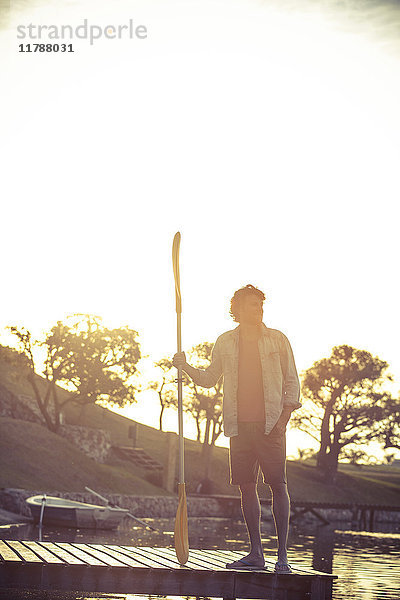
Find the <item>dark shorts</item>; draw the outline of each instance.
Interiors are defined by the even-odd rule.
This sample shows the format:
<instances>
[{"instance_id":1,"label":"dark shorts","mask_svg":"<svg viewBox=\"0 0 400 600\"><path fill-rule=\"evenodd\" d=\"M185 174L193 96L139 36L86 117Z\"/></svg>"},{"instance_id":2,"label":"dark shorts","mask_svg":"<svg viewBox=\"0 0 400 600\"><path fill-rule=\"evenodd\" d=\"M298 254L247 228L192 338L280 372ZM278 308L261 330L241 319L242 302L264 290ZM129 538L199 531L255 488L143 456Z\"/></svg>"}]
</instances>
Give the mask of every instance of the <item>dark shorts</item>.
<instances>
[{"instance_id":1,"label":"dark shorts","mask_svg":"<svg viewBox=\"0 0 400 600\"><path fill-rule=\"evenodd\" d=\"M257 482L260 468L263 474L264 483L272 484L277 483L286 483L286 443L285 434L273 430L266 436L264 432L265 427L264 423L239 423L238 435L230 438L230 484L235 485Z\"/></svg>"}]
</instances>

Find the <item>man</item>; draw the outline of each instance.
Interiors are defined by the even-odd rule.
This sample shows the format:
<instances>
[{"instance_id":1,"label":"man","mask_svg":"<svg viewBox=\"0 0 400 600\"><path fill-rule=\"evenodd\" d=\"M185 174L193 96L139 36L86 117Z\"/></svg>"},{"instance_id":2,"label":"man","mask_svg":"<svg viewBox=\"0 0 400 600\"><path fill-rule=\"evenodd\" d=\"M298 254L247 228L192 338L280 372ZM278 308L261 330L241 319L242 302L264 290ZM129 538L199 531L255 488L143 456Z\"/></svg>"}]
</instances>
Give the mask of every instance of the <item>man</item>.
<instances>
[{"instance_id":1,"label":"man","mask_svg":"<svg viewBox=\"0 0 400 600\"><path fill-rule=\"evenodd\" d=\"M230 439L230 468L232 485L239 485L242 510L250 539L250 551L248 555L232 563L227 563L227 568L240 569L263 569L265 564L261 540L260 524L261 516L260 503L257 491L257 483L260 466L263 474L264 482L269 484L272 494L272 508L278 540L278 553L275 572L290 573L291 569L287 558L287 544L290 510L286 479L286 455L285 432L292 411L300 407L300 386L293 355L289 341L280 331L266 327L263 322L263 311L264 293L252 285L248 285L236 291L231 300L230 314L239 325L236 329L224 333L217 340L214 346L210 365L204 370L195 368L188 364L184 352L175 355L173 361L175 367L181 367L197 385L208 388L212 387L224 376L224 397L223 406L224 432Z\"/></svg>"}]
</instances>

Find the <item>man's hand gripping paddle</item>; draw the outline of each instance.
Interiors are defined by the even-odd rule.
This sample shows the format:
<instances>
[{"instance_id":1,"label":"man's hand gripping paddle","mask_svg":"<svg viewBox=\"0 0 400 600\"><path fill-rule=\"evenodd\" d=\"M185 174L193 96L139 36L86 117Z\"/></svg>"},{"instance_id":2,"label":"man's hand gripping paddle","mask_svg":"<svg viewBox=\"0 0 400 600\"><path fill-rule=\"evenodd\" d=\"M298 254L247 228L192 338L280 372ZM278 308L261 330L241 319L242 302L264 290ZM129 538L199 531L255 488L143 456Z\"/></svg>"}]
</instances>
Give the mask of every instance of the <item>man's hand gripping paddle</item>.
<instances>
[{"instance_id":1,"label":"man's hand gripping paddle","mask_svg":"<svg viewBox=\"0 0 400 600\"><path fill-rule=\"evenodd\" d=\"M178 412L179 434L179 470L178 493L178 507L175 521L174 536L175 550L179 562L182 566L187 562L189 554L188 529L187 504L184 477L184 449L183 426L182 387L182 368L178 368ZM179 231L174 236L172 252L173 266L175 285L176 304L177 322L177 348L178 352L182 352L181 335L181 314L182 310L180 286L179 259L179 252L181 235Z\"/></svg>"}]
</instances>

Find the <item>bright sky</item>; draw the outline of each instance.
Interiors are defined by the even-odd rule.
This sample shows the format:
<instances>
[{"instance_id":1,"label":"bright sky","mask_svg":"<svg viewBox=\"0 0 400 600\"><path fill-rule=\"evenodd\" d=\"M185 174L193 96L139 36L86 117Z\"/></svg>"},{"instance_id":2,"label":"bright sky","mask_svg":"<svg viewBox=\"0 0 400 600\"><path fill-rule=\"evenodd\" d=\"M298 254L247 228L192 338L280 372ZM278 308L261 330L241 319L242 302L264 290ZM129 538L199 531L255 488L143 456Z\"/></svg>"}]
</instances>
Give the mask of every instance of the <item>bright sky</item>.
<instances>
[{"instance_id":1,"label":"bright sky","mask_svg":"<svg viewBox=\"0 0 400 600\"><path fill-rule=\"evenodd\" d=\"M37 334L72 312L100 314L109 325L128 324L139 332L143 351L152 361L174 353L176 341L171 249L174 232L181 230L181 279L183 302L183 347L214 338L234 325L228 315L230 297L235 289L250 282L266 292L265 322L289 336L300 372L343 342L369 351L388 361L399 390L400 372L398 301L398 220L394 210L400 196L399 162L400 116L400 49L392 30L399 21L400 10L373 2L364 14L348 3L281 2L248 0L124 1L106 2L67 2L13 3L0 42L9 53L2 66L3 91L0 102L2 189L0 235L3 286L0 326L19 323ZM84 19L103 27L133 22L147 26L147 40L73 40L74 53L20 53L17 45L39 40L17 39L16 26L34 24L81 25ZM148 396L130 414L155 425L155 399Z\"/></svg>"}]
</instances>

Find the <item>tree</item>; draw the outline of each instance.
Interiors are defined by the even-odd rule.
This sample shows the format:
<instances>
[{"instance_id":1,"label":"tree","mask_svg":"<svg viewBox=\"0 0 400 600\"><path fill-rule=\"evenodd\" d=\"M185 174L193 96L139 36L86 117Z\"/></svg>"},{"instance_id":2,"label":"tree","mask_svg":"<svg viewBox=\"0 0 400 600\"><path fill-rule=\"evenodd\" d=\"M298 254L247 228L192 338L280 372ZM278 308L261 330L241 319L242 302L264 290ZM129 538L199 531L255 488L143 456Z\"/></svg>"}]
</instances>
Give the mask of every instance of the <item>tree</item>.
<instances>
[{"instance_id":1,"label":"tree","mask_svg":"<svg viewBox=\"0 0 400 600\"><path fill-rule=\"evenodd\" d=\"M160 405L159 426L159 430L163 431L162 423L164 412L166 408L177 407L177 395L175 382L176 376L176 371L172 364L172 360L169 358L164 358L154 364L161 373L161 379L158 381L151 381L148 387L158 393Z\"/></svg>"},{"instance_id":2,"label":"tree","mask_svg":"<svg viewBox=\"0 0 400 600\"><path fill-rule=\"evenodd\" d=\"M387 416L382 424L381 433L379 437L384 446L384 449L394 448L400 450L400 402L398 399L390 398L387 403Z\"/></svg>"},{"instance_id":3,"label":"tree","mask_svg":"<svg viewBox=\"0 0 400 600\"><path fill-rule=\"evenodd\" d=\"M135 401L135 393L139 390L133 379L137 371L136 365L141 356L139 344L137 340L137 332L126 327L111 329L104 327L100 318L89 315L72 315L63 322L59 321L45 337L42 341L34 341L29 331L24 328L10 327L11 331L18 337L20 351L26 358L25 376L31 386L38 406L47 427L52 431L57 432L60 426L60 414L66 404L73 402L81 406L96 403L124 406ZM44 349L45 355L44 366L40 370L35 353L40 348ZM45 382L45 393L41 391L37 375L41 375ZM60 399L60 386L69 391L69 395Z\"/></svg>"},{"instance_id":4,"label":"tree","mask_svg":"<svg viewBox=\"0 0 400 600\"><path fill-rule=\"evenodd\" d=\"M363 449L358 449L353 447L349 447L344 449L341 454L341 458L345 459L352 465L362 468L363 465L370 464L376 464L377 462L376 458L367 454Z\"/></svg>"},{"instance_id":5,"label":"tree","mask_svg":"<svg viewBox=\"0 0 400 600\"><path fill-rule=\"evenodd\" d=\"M299 448L297 449L298 455L298 460L303 461L307 460L311 458L315 459L316 454L315 450L312 448Z\"/></svg>"},{"instance_id":6,"label":"tree","mask_svg":"<svg viewBox=\"0 0 400 600\"><path fill-rule=\"evenodd\" d=\"M336 476L339 458L345 451L345 447L351 445L362 445L373 439L378 439L382 422L388 414L390 399L390 395L383 390L383 385L392 379L386 373L389 364L365 351L345 345L333 348L331 356L318 361L303 374L302 391L305 402L303 408L295 413L291 421L294 426L305 432L318 442L320 446L317 457L317 466L327 480L333 482Z\"/></svg>"}]
</instances>

